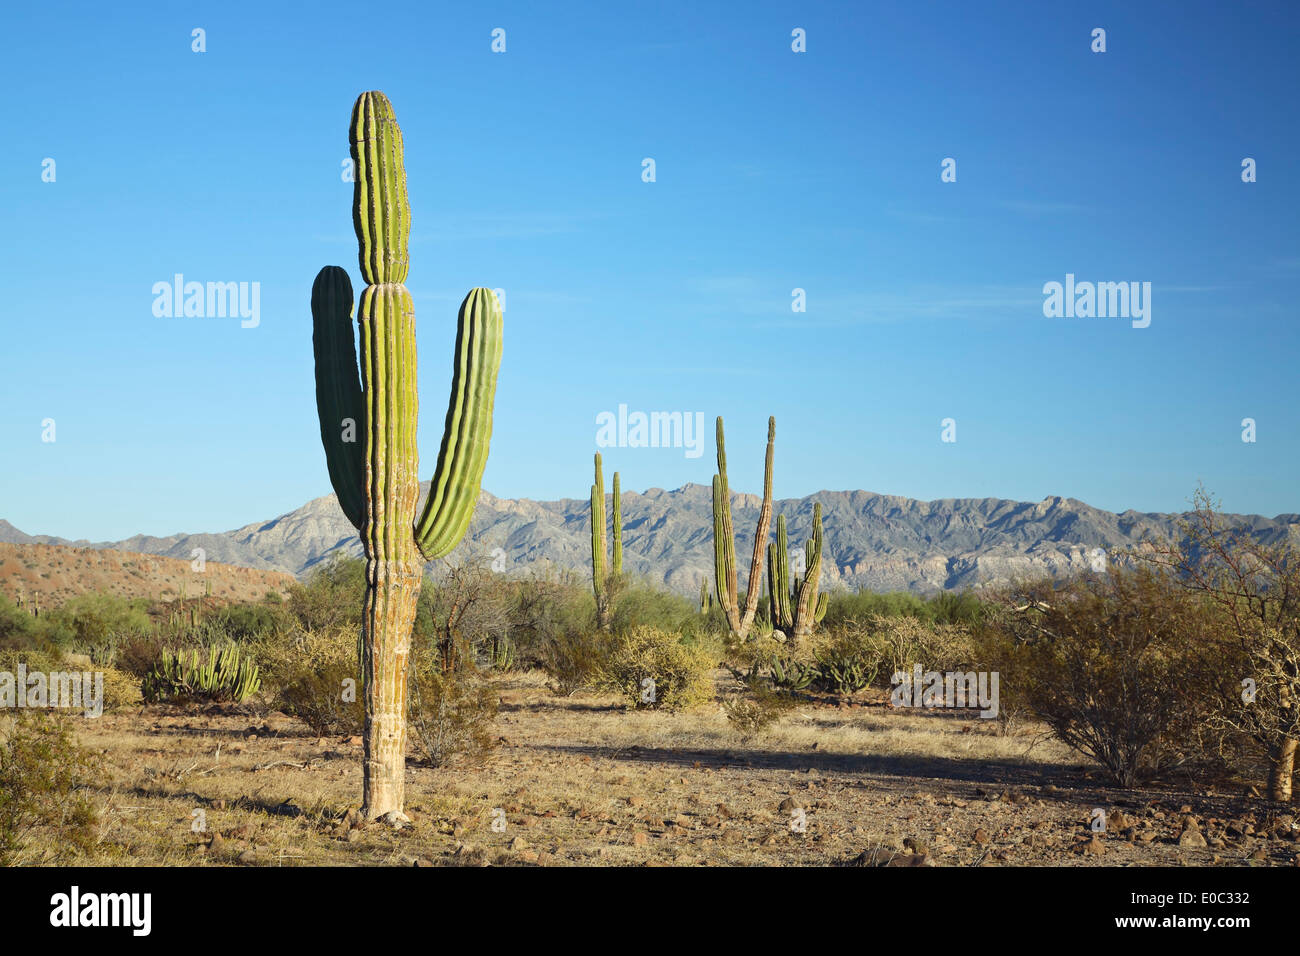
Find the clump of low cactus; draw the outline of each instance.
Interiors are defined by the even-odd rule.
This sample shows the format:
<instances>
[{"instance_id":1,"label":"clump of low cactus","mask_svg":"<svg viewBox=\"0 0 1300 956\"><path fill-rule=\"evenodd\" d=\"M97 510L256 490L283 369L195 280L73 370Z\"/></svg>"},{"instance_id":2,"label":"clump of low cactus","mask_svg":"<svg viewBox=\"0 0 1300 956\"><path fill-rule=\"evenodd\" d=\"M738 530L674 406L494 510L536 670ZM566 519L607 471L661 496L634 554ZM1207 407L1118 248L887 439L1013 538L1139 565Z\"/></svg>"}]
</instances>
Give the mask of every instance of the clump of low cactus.
<instances>
[{"instance_id":1,"label":"clump of low cactus","mask_svg":"<svg viewBox=\"0 0 1300 956\"><path fill-rule=\"evenodd\" d=\"M489 450L496 380L502 352L503 318L495 293L486 287L470 290L459 310L451 389L437 465L426 501L418 512L419 482L416 435L418 408L414 307L406 285L410 221L401 133L390 101L374 90L360 95L352 111L349 136L355 171L353 219L358 241L361 274L366 283L357 312L360 343L360 378L352 328L353 291L345 270L329 265L318 273L311 296L318 410L329 475L343 512L359 531L367 564L362 633L362 670L365 705L363 811L368 818L402 814L405 775L407 684L410 639L425 562L447 555L463 537L473 515Z\"/></svg>"},{"instance_id":2,"label":"clump of low cactus","mask_svg":"<svg viewBox=\"0 0 1300 956\"><path fill-rule=\"evenodd\" d=\"M240 703L256 693L260 686L259 668L242 654L238 646L232 643L209 648L206 658L196 649L175 652L165 648L159 660L143 680L141 690L145 701L201 699L217 701L226 700Z\"/></svg>"},{"instance_id":3,"label":"clump of low cactus","mask_svg":"<svg viewBox=\"0 0 1300 956\"><path fill-rule=\"evenodd\" d=\"M727 475L723 420L720 415L716 421L716 439L718 471L713 480L713 503L716 598L725 615L730 632L738 640L743 641L747 638L759 606L763 550L767 542L772 512L772 485L775 425L774 417L769 417L763 493L744 605L740 606L739 599L735 547L730 501L730 492Z\"/></svg>"},{"instance_id":4,"label":"clump of low cactus","mask_svg":"<svg viewBox=\"0 0 1300 956\"><path fill-rule=\"evenodd\" d=\"M814 627L824 619L828 605L828 594L818 592L822 555L822 515L820 502L814 505L813 533L805 548L804 574L790 577L788 542L784 514L777 518L777 541L767 547L771 625L786 638L795 644L812 633Z\"/></svg>"}]
</instances>

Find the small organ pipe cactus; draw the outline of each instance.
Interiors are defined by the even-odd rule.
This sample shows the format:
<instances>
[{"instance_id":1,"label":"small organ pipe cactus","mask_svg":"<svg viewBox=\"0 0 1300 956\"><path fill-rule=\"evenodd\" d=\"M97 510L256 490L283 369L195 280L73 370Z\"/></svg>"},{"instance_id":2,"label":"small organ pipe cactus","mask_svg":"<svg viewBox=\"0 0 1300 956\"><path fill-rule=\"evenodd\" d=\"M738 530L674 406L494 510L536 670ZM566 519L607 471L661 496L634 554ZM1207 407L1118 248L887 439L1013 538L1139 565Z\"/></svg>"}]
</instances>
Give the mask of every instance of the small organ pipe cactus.
<instances>
[{"instance_id":1,"label":"small organ pipe cactus","mask_svg":"<svg viewBox=\"0 0 1300 956\"><path fill-rule=\"evenodd\" d=\"M158 662L142 681L142 696L148 701L200 698L215 700L231 700L239 704L258 691L260 684L259 669L246 658L242 657L237 645L227 644L221 647L210 647L205 661L197 649L175 652L165 648Z\"/></svg>"},{"instance_id":2,"label":"small organ pipe cactus","mask_svg":"<svg viewBox=\"0 0 1300 956\"><path fill-rule=\"evenodd\" d=\"M770 590L769 600L772 626L794 643L810 635L815 625L824 619L828 605L828 594L818 594L823 545L821 507L819 502L814 507L813 536L805 545L805 574L790 578L788 540L784 515L778 516L776 542L767 546L768 570Z\"/></svg>"},{"instance_id":3,"label":"small organ pipe cactus","mask_svg":"<svg viewBox=\"0 0 1300 956\"><path fill-rule=\"evenodd\" d=\"M716 421L716 439L718 472L713 481L713 502L716 596L733 636L742 641L747 638L758 609L762 577L764 548L767 543L772 511L772 485L775 426L774 417L769 417L763 493L744 605L740 606L739 600L734 538L726 462L723 420L720 415Z\"/></svg>"},{"instance_id":4,"label":"small organ pipe cactus","mask_svg":"<svg viewBox=\"0 0 1300 956\"><path fill-rule=\"evenodd\" d=\"M417 511L419 492L417 428L418 405L414 308L407 286L409 218L401 132L391 102L374 90L360 95L351 114L349 137L355 172L353 211L361 274L366 283L356 312L360 343L360 377L352 330L353 290L345 270L327 265L317 276L311 295L317 403L328 473L344 514L359 531L367 564L361 643L365 706L363 811L368 818L402 814L405 775L407 676L411 633L425 562L447 555L463 537L472 517L488 455L496 381L502 352L503 318L495 294L487 287L470 290L459 310L450 399L436 468L424 507Z\"/></svg>"}]
</instances>

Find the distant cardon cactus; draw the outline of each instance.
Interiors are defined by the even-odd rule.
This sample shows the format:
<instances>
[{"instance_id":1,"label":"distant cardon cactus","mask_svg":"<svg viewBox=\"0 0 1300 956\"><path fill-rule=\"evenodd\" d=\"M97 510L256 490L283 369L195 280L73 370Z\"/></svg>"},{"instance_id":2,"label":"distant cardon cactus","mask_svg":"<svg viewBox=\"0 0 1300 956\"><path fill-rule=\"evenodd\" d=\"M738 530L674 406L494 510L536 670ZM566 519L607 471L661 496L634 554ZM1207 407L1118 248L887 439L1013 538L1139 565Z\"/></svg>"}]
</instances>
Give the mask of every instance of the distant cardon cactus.
<instances>
[{"instance_id":1,"label":"distant cardon cactus","mask_svg":"<svg viewBox=\"0 0 1300 956\"><path fill-rule=\"evenodd\" d=\"M723 420L720 415L716 421L716 439L718 472L713 478L713 506L716 597L733 636L742 642L747 638L758 610L763 567L762 560L768 537L772 510L772 492L775 422L774 417L769 417L763 494L743 609L739 603L736 557L726 460Z\"/></svg>"},{"instance_id":2,"label":"distant cardon cactus","mask_svg":"<svg viewBox=\"0 0 1300 956\"><path fill-rule=\"evenodd\" d=\"M349 139L355 168L353 214L362 276L367 284L359 304L360 379L351 323L354 293L345 270L327 265L316 277L311 296L317 404L329 475L343 512L360 532L367 565L362 630L362 669L365 704L363 811L369 819L403 812L406 739L407 675L411 633L425 562L449 554L466 532L474 510L489 449L496 381L502 352L503 319L495 294L488 288L473 288L460 306L450 396L436 470L423 509L417 513L419 486L416 433L418 408L414 309L407 287L409 219L402 136L390 101L379 91L361 94L352 111Z\"/></svg>"},{"instance_id":3,"label":"distant cardon cactus","mask_svg":"<svg viewBox=\"0 0 1300 956\"><path fill-rule=\"evenodd\" d=\"M604 630L609 630L612 622L613 603L621 582L623 550L622 543L621 498L620 477L617 471L613 476L612 515L613 546L611 571L606 572L606 513L601 454L596 453L594 461L595 467L595 479L591 491L592 571L598 626Z\"/></svg>"}]
</instances>

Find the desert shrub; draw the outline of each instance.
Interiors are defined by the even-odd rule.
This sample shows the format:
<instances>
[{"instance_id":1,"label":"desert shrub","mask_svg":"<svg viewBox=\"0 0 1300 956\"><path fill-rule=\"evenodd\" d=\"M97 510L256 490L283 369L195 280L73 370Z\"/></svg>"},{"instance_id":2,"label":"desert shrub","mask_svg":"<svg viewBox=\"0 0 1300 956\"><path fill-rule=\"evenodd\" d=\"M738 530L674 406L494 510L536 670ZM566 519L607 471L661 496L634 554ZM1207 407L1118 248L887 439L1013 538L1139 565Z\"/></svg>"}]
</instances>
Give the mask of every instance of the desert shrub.
<instances>
[{"instance_id":1,"label":"desert shrub","mask_svg":"<svg viewBox=\"0 0 1300 956\"><path fill-rule=\"evenodd\" d=\"M1146 567L1134 571L1113 565L1105 574L1089 574L1057 586L1048 581L1015 586L1006 593L1004 605L984 627L978 645L987 666L1000 672L1000 696L1013 705L1021 704L1047 723L1057 738L1101 764L1121 786L1132 786L1144 777L1184 762L1199 719L1194 702L1198 673L1214 666L1203 658L1213 646L1213 622L1199 602L1181 590L1172 578Z\"/></svg>"},{"instance_id":2,"label":"desert shrub","mask_svg":"<svg viewBox=\"0 0 1300 956\"><path fill-rule=\"evenodd\" d=\"M145 701L231 701L239 704L256 693L260 686L259 670L249 654L242 652L237 644L173 651L165 649L142 683L142 693Z\"/></svg>"},{"instance_id":3,"label":"desert shrub","mask_svg":"<svg viewBox=\"0 0 1300 956\"><path fill-rule=\"evenodd\" d=\"M681 634L684 627L697 627L700 614L696 603L678 594L650 586L640 582L625 581L620 589L612 616L612 630L617 633L639 626L646 626Z\"/></svg>"},{"instance_id":4,"label":"desert shrub","mask_svg":"<svg viewBox=\"0 0 1300 956\"><path fill-rule=\"evenodd\" d=\"M88 794L88 786L98 768L93 758L75 742L71 728L71 718L42 711L21 710L17 716L0 716L0 867L30 862L62 862L95 846L97 815ZM42 832L49 837L41 841L38 852L33 847ZM41 859L30 859L39 852Z\"/></svg>"},{"instance_id":5,"label":"desert shrub","mask_svg":"<svg viewBox=\"0 0 1300 956\"><path fill-rule=\"evenodd\" d=\"M541 650L541 665L551 681L553 691L565 697L597 681L604 648L609 636L589 630L574 630L559 633L549 639Z\"/></svg>"},{"instance_id":6,"label":"desert shrub","mask_svg":"<svg viewBox=\"0 0 1300 956\"><path fill-rule=\"evenodd\" d=\"M782 716L796 705L797 701L793 695L772 687L769 682L756 676L746 683L745 693L729 695L722 702L722 709L730 725L743 740L759 736L772 727Z\"/></svg>"},{"instance_id":7,"label":"desert shrub","mask_svg":"<svg viewBox=\"0 0 1300 956\"><path fill-rule=\"evenodd\" d=\"M359 629L338 628L322 631L306 631L294 627L286 632L273 631L261 635L247 645L262 671L266 685L273 691L276 704L283 712L300 718L318 735L360 733L364 726L364 706L358 644ZM344 700L345 686L350 687L353 700Z\"/></svg>"},{"instance_id":8,"label":"desert shrub","mask_svg":"<svg viewBox=\"0 0 1300 956\"><path fill-rule=\"evenodd\" d=\"M498 710L499 700L494 688L465 660L456 669L444 672L441 667L441 655L435 652L416 655L408 677L408 724L413 745L434 766L443 766L455 760L468 763L482 763L497 743L494 728Z\"/></svg>"},{"instance_id":9,"label":"desert shrub","mask_svg":"<svg viewBox=\"0 0 1300 956\"><path fill-rule=\"evenodd\" d=\"M538 575L511 582L510 633L517 650L520 666L546 666L546 660L555 652L554 642L567 636L590 632L595 626L594 599L589 586L581 585L569 574L555 576Z\"/></svg>"},{"instance_id":10,"label":"desert shrub","mask_svg":"<svg viewBox=\"0 0 1300 956\"><path fill-rule=\"evenodd\" d=\"M920 597L909 592L897 592L877 593L863 590L856 593L832 592L829 597L826 617L823 622L823 627L832 628L853 621L860 621L875 617L899 617L906 616L921 619L929 618L925 601Z\"/></svg>"},{"instance_id":11,"label":"desert shrub","mask_svg":"<svg viewBox=\"0 0 1300 956\"><path fill-rule=\"evenodd\" d=\"M630 707L686 710L713 698L712 672L717 662L715 657L702 648L683 643L678 635L649 626L636 626L613 636L601 657L595 682L602 688L619 693Z\"/></svg>"},{"instance_id":12,"label":"desert shrub","mask_svg":"<svg viewBox=\"0 0 1300 956\"><path fill-rule=\"evenodd\" d=\"M304 582L291 586L285 608L303 630L320 632L343 628L360 628L366 588L364 560L335 553L333 557L321 563Z\"/></svg>"},{"instance_id":13,"label":"desert shrub","mask_svg":"<svg viewBox=\"0 0 1300 956\"><path fill-rule=\"evenodd\" d=\"M102 675L103 710L107 712L139 704L142 698L139 680L132 675L112 667L98 667L86 657L70 656L56 651L12 650L0 651L0 671L17 675L19 663L24 664L28 674L38 671L47 674L72 671L82 672L91 671ZM75 708L70 712L75 713L81 712Z\"/></svg>"},{"instance_id":14,"label":"desert shrub","mask_svg":"<svg viewBox=\"0 0 1300 956\"><path fill-rule=\"evenodd\" d=\"M814 653L818 671L817 683L819 688L829 692L847 696L870 686L875 682L882 668L881 644L869 634L857 628L841 628L821 641Z\"/></svg>"},{"instance_id":15,"label":"desert shrub","mask_svg":"<svg viewBox=\"0 0 1300 956\"><path fill-rule=\"evenodd\" d=\"M131 639L151 636L155 627L146 612L147 602L140 600L129 600L106 594L92 593L74 597L50 615L52 619L64 625L71 634L68 650L89 655L98 665L107 666L114 664L118 643Z\"/></svg>"},{"instance_id":16,"label":"desert shrub","mask_svg":"<svg viewBox=\"0 0 1300 956\"><path fill-rule=\"evenodd\" d=\"M208 623L219 638L240 643L248 642L283 628L285 614L278 606L265 603L239 603L219 608L206 615L204 621Z\"/></svg>"},{"instance_id":17,"label":"desert shrub","mask_svg":"<svg viewBox=\"0 0 1300 956\"><path fill-rule=\"evenodd\" d=\"M959 625L972 625L981 621L986 609L986 603L969 590L957 592L941 591L927 598L923 598L910 592L891 592L877 593L863 590L856 593L834 592L830 596L824 625L829 628L874 618L888 618L907 617L936 624Z\"/></svg>"},{"instance_id":18,"label":"desert shrub","mask_svg":"<svg viewBox=\"0 0 1300 956\"><path fill-rule=\"evenodd\" d=\"M918 663L927 671L964 671L969 669L976 655L970 630L960 625L937 624L909 616L897 617L875 616L862 625L848 624L849 629L865 628L878 648L882 677L891 682L897 673L909 671Z\"/></svg>"},{"instance_id":19,"label":"desert shrub","mask_svg":"<svg viewBox=\"0 0 1300 956\"><path fill-rule=\"evenodd\" d=\"M360 681L355 663L331 662L318 669L312 669L302 666L295 672L281 671L281 680L286 681L278 688L276 699L280 710L303 721L318 736L359 734L363 731L365 715Z\"/></svg>"}]
</instances>

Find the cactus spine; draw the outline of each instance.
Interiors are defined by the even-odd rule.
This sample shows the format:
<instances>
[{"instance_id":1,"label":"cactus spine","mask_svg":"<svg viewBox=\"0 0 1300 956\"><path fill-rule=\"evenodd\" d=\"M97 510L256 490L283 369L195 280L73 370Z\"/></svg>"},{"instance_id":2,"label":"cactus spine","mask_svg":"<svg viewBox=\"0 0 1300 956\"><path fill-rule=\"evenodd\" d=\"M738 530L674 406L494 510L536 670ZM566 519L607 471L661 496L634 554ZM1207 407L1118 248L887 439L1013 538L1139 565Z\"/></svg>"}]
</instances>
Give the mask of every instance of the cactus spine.
<instances>
[{"instance_id":1,"label":"cactus spine","mask_svg":"<svg viewBox=\"0 0 1300 956\"><path fill-rule=\"evenodd\" d=\"M360 381L351 327L352 287L344 269L328 265L318 274L311 294L318 412L330 478L343 512L359 531L367 564L361 643L365 704L363 811L370 818L401 813L404 799L407 681L410 636L425 562L449 554L467 530L480 488L491 436L493 401L502 348L502 314L492 290L474 288L460 305L450 397L437 465L425 506L417 515L419 484L416 433L418 405L414 308L404 283L409 267L407 243L410 226L401 132L390 101L379 91L360 95L351 114L349 137L355 171L353 214L362 276L366 283L357 312L360 343Z\"/></svg>"},{"instance_id":2,"label":"cactus spine","mask_svg":"<svg viewBox=\"0 0 1300 956\"><path fill-rule=\"evenodd\" d=\"M716 421L716 438L718 473L713 480L713 501L716 596L733 636L742 641L747 638L758 609L763 567L764 548L767 543L772 511L772 484L775 426L774 417L769 417L763 495L743 610L739 602L735 547L726 464L723 418L719 416Z\"/></svg>"},{"instance_id":3,"label":"cactus spine","mask_svg":"<svg viewBox=\"0 0 1300 956\"><path fill-rule=\"evenodd\" d=\"M612 622L612 607L615 589L622 575L622 530L620 496L620 475L615 471L613 478L612 517L613 538L612 571L606 571L606 509L601 454L595 453L595 480L591 490L592 571L598 626L603 630L609 630Z\"/></svg>"},{"instance_id":4,"label":"cactus spine","mask_svg":"<svg viewBox=\"0 0 1300 956\"><path fill-rule=\"evenodd\" d=\"M788 540L784 515L778 516L775 544L769 544L767 554L770 591L769 599L772 625L794 643L810 635L815 625L824 619L828 605L828 594L818 594L823 544L821 506L816 502L814 509L813 536L805 545L805 572L801 577L796 575L792 583L790 578Z\"/></svg>"}]
</instances>

